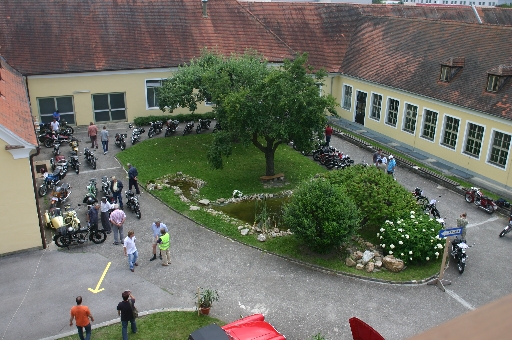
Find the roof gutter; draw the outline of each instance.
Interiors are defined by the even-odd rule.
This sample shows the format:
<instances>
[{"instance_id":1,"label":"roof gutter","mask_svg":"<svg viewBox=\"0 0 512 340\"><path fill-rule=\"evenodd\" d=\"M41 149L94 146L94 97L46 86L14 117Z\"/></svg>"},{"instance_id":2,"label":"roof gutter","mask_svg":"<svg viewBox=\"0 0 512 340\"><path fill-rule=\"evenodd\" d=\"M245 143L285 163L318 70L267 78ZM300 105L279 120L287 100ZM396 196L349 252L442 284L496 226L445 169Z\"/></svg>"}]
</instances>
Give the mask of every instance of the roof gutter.
<instances>
[{"instance_id":1,"label":"roof gutter","mask_svg":"<svg viewBox=\"0 0 512 340\"><path fill-rule=\"evenodd\" d=\"M38 146L36 149L37 152L29 156L33 184L35 203L36 201L36 208L38 216L42 245L43 249L47 249L47 245L45 236L45 232L42 214L41 211L42 211L40 205L38 198L36 178L34 162L34 157L38 156L40 153L41 148Z\"/></svg>"}]
</instances>

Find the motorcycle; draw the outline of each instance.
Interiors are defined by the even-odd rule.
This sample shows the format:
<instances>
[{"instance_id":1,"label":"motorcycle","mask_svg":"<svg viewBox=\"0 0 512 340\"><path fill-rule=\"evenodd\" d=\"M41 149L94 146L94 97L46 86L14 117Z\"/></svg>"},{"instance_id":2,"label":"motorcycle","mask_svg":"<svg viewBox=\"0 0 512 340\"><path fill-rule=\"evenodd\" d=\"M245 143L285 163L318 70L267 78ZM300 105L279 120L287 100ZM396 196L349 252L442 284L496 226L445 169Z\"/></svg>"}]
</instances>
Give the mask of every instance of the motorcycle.
<instances>
[{"instance_id":1,"label":"motorcycle","mask_svg":"<svg viewBox=\"0 0 512 340\"><path fill-rule=\"evenodd\" d=\"M74 130L72 126L68 125L66 121L62 119L60 119L59 124L59 129L64 132L64 133L68 135L72 135L74 132Z\"/></svg>"},{"instance_id":2,"label":"motorcycle","mask_svg":"<svg viewBox=\"0 0 512 340\"><path fill-rule=\"evenodd\" d=\"M40 197L42 197L46 195L48 191L48 189L53 189L59 182L59 181L65 177L65 173L64 173L62 168L58 167L52 174L47 173L49 172L44 172L43 177L44 175L44 180L42 184L40 186L38 192Z\"/></svg>"},{"instance_id":3,"label":"motorcycle","mask_svg":"<svg viewBox=\"0 0 512 340\"><path fill-rule=\"evenodd\" d=\"M460 274L464 273L466 262L468 257L466 254L466 249L470 247L466 243L466 241L459 238L455 238L451 243L452 243L452 249L451 254L456 262L457 264L457 268Z\"/></svg>"},{"instance_id":4,"label":"motorcycle","mask_svg":"<svg viewBox=\"0 0 512 340\"><path fill-rule=\"evenodd\" d=\"M320 161L322 155L336 152L336 150L334 147L330 146L322 146L312 152L313 158L316 161Z\"/></svg>"},{"instance_id":5,"label":"motorcycle","mask_svg":"<svg viewBox=\"0 0 512 340\"><path fill-rule=\"evenodd\" d=\"M79 152L78 147L79 145L78 140L75 138L73 136L69 142L69 144L71 148L71 152L75 152L77 155Z\"/></svg>"},{"instance_id":6,"label":"motorcycle","mask_svg":"<svg viewBox=\"0 0 512 340\"><path fill-rule=\"evenodd\" d=\"M57 141L56 140L53 144L53 148L54 146L52 153L55 157L56 156L60 154L60 143Z\"/></svg>"},{"instance_id":7,"label":"motorcycle","mask_svg":"<svg viewBox=\"0 0 512 340\"><path fill-rule=\"evenodd\" d=\"M54 236L53 240L58 247L65 247L69 248L70 245L79 244L84 244L88 240L92 241L93 243L98 244L102 243L106 240L107 236L106 232L103 230L99 230L95 227L84 226L84 227L79 225L77 229L70 225L66 225L57 229L57 231Z\"/></svg>"},{"instance_id":8,"label":"motorcycle","mask_svg":"<svg viewBox=\"0 0 512 340\"><path fill-rule=\"evenodd\" d=\"M199 119L196 129L196 134L199 134L204 128L204 130L208 130L209 129L211 124L211 120L209 119Z\"/></svg>"},{"instance_id":9,"label":"motorcycle","mask_svg":"<svg viewBox=\"0 0 512 340\"><path fill-rule=\"evenodd\" d=\"M466 202L470 203L474 203L477 207L481 208L490 214L494 213L494 212L498 207L494 200L490 198L483 195L479 188L475 187L471 187L465 194L465 198Z\"/></svg>"},{"instance_id":10,"label":"motorcycle","mask_svg":"<svg viewBox=\"0 0 512 340\"><path fill-rule=\"evenodd\" d=\"M176 132L177 128L178 128L179 122L178 120L168 120L166 124L166 128L165 137L167 137Z\"/></svg>"},{"instance_id":11,"label":"motorcycle","mask_svg":"<svg viewBox=\"0 0 512 340\"><path fill-rule=\"evenodd\" d=\"M187 122L183 132L183 136L187 134L192 132L192 130L194 127L194 123L192 120L191 122Z\"/></svg>"},{"instance_id":12,"label":"motorcycle","mask_svg":"<svg viewBox=\"0 0 512 340\"><path fill-rule=\"evenodd\" d=\"M213 130L211 131L214 133L215 133L222 130L222 128L221 124L217 121L215 126Z\"/></svg>"},{"instance_id":13,"label":"motorcycle","mask_svg":"<svg viewBox=\"0 0 512 340\"><path fill-rule=\"evenodd\" d=\"M137 218L140 219L141 217L140 207L137 196L130 190L126 191L125 192L125 196L127 200L126 205L130 210L130 211L135 212Z\"/></svg>"},{"instance_id":14,"label":"motorcycle","mask_svg":"<svg viewBox=\"0 0 512 340\"><path fill-rule=\"evenodd\" d=\"M96 162L98 158L94 156L94 152L87 148L85 148L84 151L84 157L87 162L92 168L92 169L96 169L97 166Z\"/></svg>"},{"instance_id":15,"label":"motorcycle","mask_svg":"<svg viewBox=\"0 0 512 340\"><path fill-rule=\"evenodd\" d=\"M426 205L426 207L425 211L431 214L436 219L437 219L441 218L440 214L436 206L437 200L433 199L431 200L430 200L429 204Z\"/></svg>"},{"instance_id":16,"label":"motorcycle","mask_svg":"<svg viewBox=\"0 0 512 340\"><path fill-rule=\"evenodd\" d=\"M45 216L45 224L47 228L50 228L57 229L63 226L64 224L64 219L61 213L61 209L59 208L52 207L51 209L45 211L44 218Z\"/></svg>"},{"instance_id":17,"label":"motorcycle","mask_svg":"<svg viewBox=\"0 0 512 340\"><path fill-rule=\"evenodd\" d=\"M115 145L121 148L121 150L125 150L126 149L126 145L125 138L127 138L127 134L123 134L117 133L115 135Z\"/></svg>"},{"instance_id":18,"label":"motorcycle","mask_svg":"<svg viewBox=\"0 0 512 340\"><path fill-rule=\"evenodd\" d=\"M107 176L103 176L102 179L102 186L101 191L107 196L112 196L111 186L110 188L111 183Z\"/></svg>"},{"instance_id":19,"label":"motorcycle","mask_svg":"<svg viewBox=\"0 0 512 340\"><path fill-rule=\"evenodd\" d=\"M148 131L148 137L151 138L155 135L161 133L163 129L163 125L162 121L156 121L154 122L150 122L150 127Z\"/></svg>"},{"instance_id":20,"label":"motorcycle","mask_svg":"<svg viewBox=\"0 0 512 340\"><path fill-rule=\"evenodd\" d=\"M60 205L65 202L71 193L71 187L68 183L64 183L58 186L54 186L52 192L52 204L53 206L57 205Z\"/></svg>"},{"instance_id":21,"label":"motorcycle","mask_svg":"<svg viewBox=\"0 0 512 340\"><path fill-rule=\"evenodd\" d=\"M59 154L52 158L50 160L50 164L52 171L55 171L55 169L60 166L65 174L68 170L68 162L65 157L65 156Z\"/></svg>"},{"instance_id":22,"label":"motorcycle","mask_svg":"<svg viewBox=\"0 0 512 340\"><path fill-rule=\"evenodd\" d=\"M78 176L80 170L80 168L79 170L80 165L77 153L75 151L71 151L71 156L70 154L68 163L75 171Z\"/></svg>"},{"instance_id":23,"label":"motorcycle","mask_svg":"<svg viewBox=\"0 0 512 340\"><path fill-rule=\"evenodd\" d=\"M415 198L416 198L417 202L417 204L421 206L423 210L426 210L429 203L429 199L425 196L423 190L418 187L416 187L414 191L412 193Z\"/></svg>"},{"instance_id":24,"label":"motorcycle","mask_svg":"<svg viewBox=\"0 0 512 340\"><path fill-rule=\"evenodd\" d=\"M511 215L508 223L500 233L499 236L500 238L503 237L512 230L512 215Z\"/></svg>"},{"instance_id":25,"label":"motorcycle","mask_svg":"<svg viewBox=\"0 0 512 340\"><path fill-rule=\"evenodd\" d=\"M143 128L135 128L132 130L132 134L131 141L132 145L139 141L140 141L140 135L144 133L145 131L145 129Z\"/></svg>"},{"instance_id":26,"label":"motorcycle","mask_svg":"<svg viewBox=\"0 0 512 340\"><path fill-rule=\"evenodd\" d=\"M82 203L86 204L87 206L87 211L91 208L94 203L98 202L97 197L97 182L96 178L91 178L87 186L87 192L83 199Z\"/></svg>"}]
</instances>

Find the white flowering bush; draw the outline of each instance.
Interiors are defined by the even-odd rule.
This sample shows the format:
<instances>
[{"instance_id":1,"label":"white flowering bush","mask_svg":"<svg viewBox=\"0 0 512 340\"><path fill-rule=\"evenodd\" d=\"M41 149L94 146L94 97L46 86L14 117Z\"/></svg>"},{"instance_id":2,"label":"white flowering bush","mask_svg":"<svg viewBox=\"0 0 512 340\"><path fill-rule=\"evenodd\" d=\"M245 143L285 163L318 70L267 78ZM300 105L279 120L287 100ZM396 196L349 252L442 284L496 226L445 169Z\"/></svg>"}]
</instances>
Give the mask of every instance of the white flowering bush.
<instances>
[{"instance_id":1,"label":"white flowering bush","mask_svg":"<svg viewBox=\"0 0 512 340\"><path fill-rule=\"evenodd\" d=\"M232 197L235 198L239 198L243 197L243 193L239 190L234 190L232 194Z\"/></svg>"},{"instance_id":2,"label":"white flowering bush","mask_svg":"<svg viewBox=\"0 0 512 340\"><path fill-rule=\"evenodd\" d=\"M439 238L438 233L442 227L440 223L424 214L417 214L411 210L410 217L403 219L399 219L395 222L387 220L377 234L384 255L391 255L402 260L407 264L414 263L423 263L428 261L437 259L443 251L443 241Z\"/></svg>"}]
</instances>

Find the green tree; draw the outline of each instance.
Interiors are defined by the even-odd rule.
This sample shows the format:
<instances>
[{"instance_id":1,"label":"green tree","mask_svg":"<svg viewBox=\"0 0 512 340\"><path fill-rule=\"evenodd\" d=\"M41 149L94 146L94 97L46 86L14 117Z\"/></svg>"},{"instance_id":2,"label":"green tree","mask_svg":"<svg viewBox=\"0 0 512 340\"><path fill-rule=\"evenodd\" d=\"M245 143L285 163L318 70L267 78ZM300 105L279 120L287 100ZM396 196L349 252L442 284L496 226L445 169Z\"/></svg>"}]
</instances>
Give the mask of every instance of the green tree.
<instances>
[{"instance_id":1,"label":"green tree","mask_svg":"<svg viewBox=\"0 0 512 340\"><path fill-rule=\"evenodd\" d=\"M281 67L271 67L264 58L253 51L249 51L242 55L234 55L227 57L205 50L199 58L180 68L174 76L166 81L158 92L160 109L173 111L176 107L188 107L193 113L197 108L197 103L207 100L214 102L216 118L222 127L222 131L216 135L208 153L208 160L214 168L222 168L222 158L230 156L233 142L241 142L245 145L253 144L265 154L266 165L265 175L274 175L274 157L277 147L292 140L301 151L311 147L311 136L315 133L321 134L326 122L326 110L335 115L336 101L331 95L319 95L319 86L327 74L323 71L314 72L307 65L307 54L300 55L293 61L285 60Z\"/></svg>"},{"instance_id":2,"label":"green tree","mask_svg":"<svg viewBox=\"0 0 512 340\"><path fill-rule=\"evenodd\" d=\"M359 226L360 220L360 213L356 205L348 196L340 186L333 186L326 180L322 178L316 178L302 183L295 191L289 203L287 203L283 209L283 222L295 235L313 250L320 253L325 253L347 241L352 236Z\"/></svg>"}]
</instances>

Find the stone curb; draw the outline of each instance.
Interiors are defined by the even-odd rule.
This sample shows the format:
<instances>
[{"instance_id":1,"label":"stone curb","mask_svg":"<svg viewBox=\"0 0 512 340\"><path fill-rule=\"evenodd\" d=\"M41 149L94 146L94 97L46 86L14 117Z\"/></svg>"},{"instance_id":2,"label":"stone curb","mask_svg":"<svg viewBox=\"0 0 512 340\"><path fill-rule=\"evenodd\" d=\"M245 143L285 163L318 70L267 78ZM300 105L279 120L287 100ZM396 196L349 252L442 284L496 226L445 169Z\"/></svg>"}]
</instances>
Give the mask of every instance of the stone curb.
<instances>
[{"instance_id":1,"label":"stone curb","mask_svg":"<svg viewBox=\"0 0 512 340\"><path fill-rule=\"evenodd\" d=\"M160 308L162 309L157 309L141 312L139 312L139 317L153 314L163 312L187 312L196 311L196 308ZM54 340L59 339L70 336L73 336L77 334L76 328L72 331L71 331L57 335L41 339L39 340ZM93 325L91 328L95 329L111 325L120 323L121 321L119 316L118 318L108 321Z\"/></svg>"}]
</instances>

